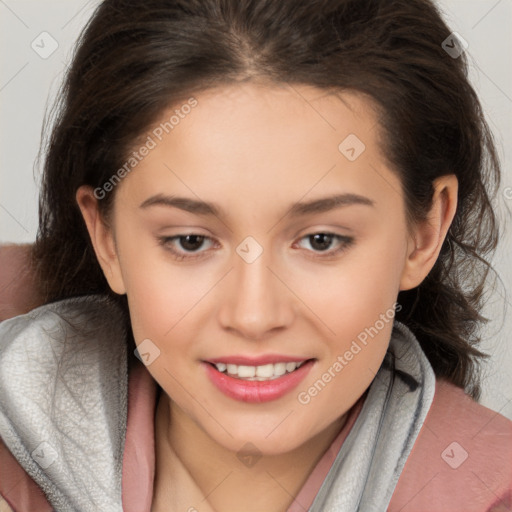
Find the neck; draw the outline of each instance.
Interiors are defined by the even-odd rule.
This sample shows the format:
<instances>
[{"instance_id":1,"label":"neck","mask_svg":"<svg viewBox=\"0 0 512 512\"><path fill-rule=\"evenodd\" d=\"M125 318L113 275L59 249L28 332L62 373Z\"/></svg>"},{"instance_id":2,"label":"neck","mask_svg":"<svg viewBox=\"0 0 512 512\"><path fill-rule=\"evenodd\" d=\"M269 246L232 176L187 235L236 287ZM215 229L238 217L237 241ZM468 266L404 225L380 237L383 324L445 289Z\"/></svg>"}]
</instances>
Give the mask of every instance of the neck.
<instances>
[{"instance_id":1,"label":"neck","mask_svg":"<svg viewBox=\"0 0 512 512\"><path fill-rule=\"evenodd\" d=\"M233 512L243 510L247 512L285 512L294 500L318 461L326 451L345 423L347 414L343 416L320 433L292 451L277 455L262 455L256 462L249 460L244 464L233 451L226 449L214 440L189 417L162 391L157 406L155 428L156 472L154 491L153 512L180 510L189 510Z\"/></svg>"}]
</instances>

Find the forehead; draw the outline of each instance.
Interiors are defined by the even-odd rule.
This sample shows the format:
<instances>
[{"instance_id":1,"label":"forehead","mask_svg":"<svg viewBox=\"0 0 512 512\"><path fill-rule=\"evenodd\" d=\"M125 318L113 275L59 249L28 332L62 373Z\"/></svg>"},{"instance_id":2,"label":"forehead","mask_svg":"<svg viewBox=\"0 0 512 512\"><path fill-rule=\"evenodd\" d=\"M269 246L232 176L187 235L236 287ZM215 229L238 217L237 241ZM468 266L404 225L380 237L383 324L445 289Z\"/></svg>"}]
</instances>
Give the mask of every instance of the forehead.
<instances>
[{"instance_id":1,"label":"forehead","mask_svg":"<svg viewBox=\"0 0 512 512\"><path fill-rule=\"evenodd\" d=\"M375 105L369 97L353 92L328 92L311 86L282 84L272 86L253 83L245 83L207 90L196 96L197 105L173 132L185 142L189 141L194 144L195 151L200 151L202 146L231 144L234 155L237 147L252 148L256 151L258 147L264 147L269 151L275 148L286 147L299 141L303 143L309 141L316 147L323 150L338 149L339 140L353 133L372 144L372 132L377 126ZM162 117L160 124L170 117L167 111ZM295 148L294 153L300 156L302 146ZM310 149L309 143L303 149ZM290 159L293 154L286 154Z\"/></svg>"},{"instance_id":2,"label":"forehead","mask_svg":"<svg viewBox=\"0 0 512 512\"><path fill-rule=\"evenodd\" d=\"M257 196L272 201L287 197L296 201L309 192L324 192L341 184L347 193L360 193L363 188L370 191L381 185L378 175L384 161L379 144L377 114L374 105L366 96L352 92L328 92L314 87L302 85L283 85L275 86L247 83L208 90L194 96L195 105L191 109L185 101L168 109L147 133L152 148L129 177L133 194L139 198L171 189L209 199L228 194L243 201L251 200L255 206ZM243 196L242 191L251 192L251 196Z\"/></svg>"}]
</instances>

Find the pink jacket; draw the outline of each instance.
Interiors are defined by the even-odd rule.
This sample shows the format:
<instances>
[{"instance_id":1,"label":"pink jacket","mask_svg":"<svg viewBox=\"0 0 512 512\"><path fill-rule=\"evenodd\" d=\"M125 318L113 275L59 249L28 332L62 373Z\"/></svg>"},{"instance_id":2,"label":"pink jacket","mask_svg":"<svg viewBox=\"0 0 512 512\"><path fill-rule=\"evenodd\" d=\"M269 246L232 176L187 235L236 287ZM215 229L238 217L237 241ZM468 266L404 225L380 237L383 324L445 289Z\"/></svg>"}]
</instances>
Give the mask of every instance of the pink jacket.
<instances>
[{"instance_id":1,"label":"pink jacket","mask_svg":"<svg viewBox=\"0 0 512 512\"><path fill-rule=\"evenodd\" d=\"M437 380L434 399L424 424L403 471L388 508L389 512L503 512L512 510L512 421L474 401L459 388L443 380ZM154 418L157 390L156 384L144 366L139 364L130 371L127 429L123 465L123 507L126 512L150 512L152 499L155 462L154 449ZM0 440L0 494L15 512L51 512L52 508L39 488L24 471ZM345 425L316 466L287 512L302 512L311 505L341 446L351 429L362 407L365 394L352 409Z\"/></svg>"}]
</instances>

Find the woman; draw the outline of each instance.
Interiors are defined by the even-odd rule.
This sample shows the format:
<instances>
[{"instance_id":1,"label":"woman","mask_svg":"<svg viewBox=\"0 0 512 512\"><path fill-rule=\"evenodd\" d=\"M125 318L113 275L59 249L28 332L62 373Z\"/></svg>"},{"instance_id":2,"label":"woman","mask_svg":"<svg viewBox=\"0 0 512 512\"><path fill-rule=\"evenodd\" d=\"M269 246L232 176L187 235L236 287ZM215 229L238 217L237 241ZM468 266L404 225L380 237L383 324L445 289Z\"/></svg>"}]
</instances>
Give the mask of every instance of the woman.
<instances>
[{"instance_id":1,"label":"woman","mask_svg":"<svg viewBox=\"0 0 512 512\"><path fill-rule=\"evenodd\" d=\"M100 5L82 36L61 97L61 107L49 141L40 206L40 229L32 256L42 307L0 323L2 396L2 463L9 473L0 479L0 493L13 510L253 511L344 510L505 510L511 506L511 421L474 402L478 396L477 347L483 285L498 234L490 198L499 180L499 164L477 97L467 80L464 56L451 54L443 47L462 49L431 3L426 0L297 2L211 0L134 2L107 0Z\"/></svg>"}]
</instances>

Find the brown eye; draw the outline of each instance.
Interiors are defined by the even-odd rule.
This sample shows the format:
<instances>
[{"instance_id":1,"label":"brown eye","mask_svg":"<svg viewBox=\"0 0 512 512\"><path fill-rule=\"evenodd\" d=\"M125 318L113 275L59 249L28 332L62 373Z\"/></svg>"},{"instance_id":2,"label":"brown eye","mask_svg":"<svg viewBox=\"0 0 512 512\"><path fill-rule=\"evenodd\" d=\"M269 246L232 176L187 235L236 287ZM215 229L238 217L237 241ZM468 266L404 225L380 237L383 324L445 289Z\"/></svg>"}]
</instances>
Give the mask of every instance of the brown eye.
<instances>
[{"instance_id":1,"label":"brown eye","mask_svg":"<svg viewBox=\"0 0 512 512\"><path fill-rule=\"evenodd\" d=\"M194 251L200 248L204 241L206 237L200 235L196 235L192 234L193 235L189 235L179 236L178 238L180 246L187 251Z\"/></svg>"},{"instance_id":2,"label":"brown eye","mask_svg":"<svg viewBox=\"0 0 512 512\"><path fill-rule=\"evenodd\" d=\"M335 237L331 234L325 233L316 233L318 234L309 235L309 241L311 245L315 250L324 251L328 249L331 245Z\"/></svg>"},{"instance_id":3,"label":"brown eye","mask_svg":"<svg viewBox=\"0 0 512 512\"><path fill-rule=\"evenodd\" d=\"M327 232L320 232L309 234L301 238L298 244L302 248L306 249L310 252L317 253L318 257L327 256L332 256L341 252L349 248L354 242L354 238Z\"/></svg>"},{"instance_id":4,"label":"brown eye","mask_svg":"<svg viewBox=\"0 0 512 512\"><path fill-rule=\"evenodd\" d=\"M203 235L193 234L184 234L167 237L159 237L158 242L168 251L172 253L175 258L179 260L199 258L206 255L207 250L202 250L207 242L206 249L213 247L215 245L213 240L209 237Z\"/></svg>"}]
</instances>

